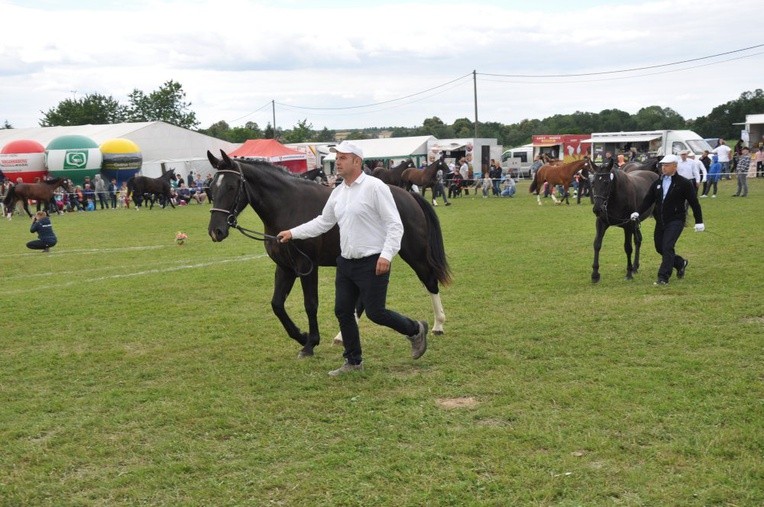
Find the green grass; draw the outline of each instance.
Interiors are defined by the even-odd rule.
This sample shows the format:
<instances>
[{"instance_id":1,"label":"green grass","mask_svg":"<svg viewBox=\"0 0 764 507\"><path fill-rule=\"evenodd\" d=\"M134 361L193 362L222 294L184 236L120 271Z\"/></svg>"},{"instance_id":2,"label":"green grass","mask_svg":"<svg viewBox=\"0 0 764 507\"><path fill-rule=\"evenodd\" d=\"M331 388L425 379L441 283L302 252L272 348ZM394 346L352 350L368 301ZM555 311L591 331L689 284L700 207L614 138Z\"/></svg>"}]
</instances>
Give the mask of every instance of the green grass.
<instances>
[{"instance_id":1,"label":"green grass","mask_svg":"<svg viewBox=\"0 0 764 507\"><path fill-rule=\"evenodd\" d=\"M722 181L719 198L702 200L707 233L684 232L677 251L691 260L686 277L663 289L652 286L660 259L651 247L653 220L645 222L642 267L634 281L626 282L621 229L608 230L601 256L602 282L590 284L594 219L590 205L538 206L522 181L516 199L459 198L449 207L438 207L455 282L441 293L447 316L446 335L431 338L428 353L418 361L410 360L408 342L389 330L361 321L366 372L334 380L325 373L341 364L341 349L329 343L338 329L333 313L333 269L322 269L320 320L324 340L313 359L297 360L298 345L288 338L270 309L274 267L259 244L236 233L217 245L207 237L208 205L149 211L117 210L52 217L60 242L49 255L27 250L29 220L19 217L0 223L3 318L0 327L0 505L588 505L764 505L764 383L762 261L764 183L754 179L748 199L731 199L733 182ZM394 260L388 307L433 322L429 298L411 271L400 259ZM306 326L298 285L287 307L301 327ZM241 217L242 226L258 228L259 220L250 209ZM173 244L177 230L190 235L185 247Z\"/></svg>"}]
</instances>

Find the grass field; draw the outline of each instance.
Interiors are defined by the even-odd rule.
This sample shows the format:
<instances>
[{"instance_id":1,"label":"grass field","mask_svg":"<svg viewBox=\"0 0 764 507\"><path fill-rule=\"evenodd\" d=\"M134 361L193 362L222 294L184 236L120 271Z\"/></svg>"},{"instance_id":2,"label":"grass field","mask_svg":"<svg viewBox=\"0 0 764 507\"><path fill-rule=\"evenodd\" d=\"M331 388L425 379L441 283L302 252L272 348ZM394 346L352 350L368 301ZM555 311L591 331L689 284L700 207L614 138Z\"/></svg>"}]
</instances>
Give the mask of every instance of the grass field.
<instances>
[{"instance_id":1,"label":"grass field","mask_svg":"<svg viewBox=\"0 0 764 507\"><path fill-rule=\"evenodd\" d=\"M366 372L336 379L326 373L342 363L341 349L329 343L338 330L333 310L333 269L322 269L320 320L324 338L313 359L297 360L298 345L288 338L269 308L274 268L259 244L236 233L217 245L207 237L208 205L154 211L112 210L52 217L60 242L49 255L27 250L29 220L19 217L0 223L3 316L0 331L0 505L494 505L756 506L764 504L764 274L762 259L764 182L753 180L748 199L731 199L734 182L722 181L718 199L702 199L707 233L684 232L677 250L691 261L685 278L654 288L659 258L652 248L653 219L644 222L643 266L633 282L626 282L622 231L608 230L601 256L601 283L590 283L594 218L589 205L538 206L522 181L515 199L462 197L438 208L455 282L443 291L447 334L431 338L427 355L412 362L408 342L386 329L361 321ZM433 322L429 298L405 262L394 260L389 307ZM305 328L301 297L296 290L287 305L298 324ZM240 220L245 227L258 228L257 216L248 209ZM177 230L190 235L186 246L173 243Z\"/></svg>"}]
</instances>

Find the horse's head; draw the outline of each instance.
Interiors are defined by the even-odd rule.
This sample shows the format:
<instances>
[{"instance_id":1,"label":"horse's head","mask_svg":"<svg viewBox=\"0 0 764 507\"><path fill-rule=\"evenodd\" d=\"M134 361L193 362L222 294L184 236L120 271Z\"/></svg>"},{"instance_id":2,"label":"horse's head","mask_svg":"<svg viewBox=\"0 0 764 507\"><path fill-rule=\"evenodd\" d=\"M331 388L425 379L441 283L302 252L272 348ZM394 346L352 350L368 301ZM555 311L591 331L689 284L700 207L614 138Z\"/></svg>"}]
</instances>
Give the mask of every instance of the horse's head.
<instances>
[{"instance_id":1,"label":"horse's head","mask_svg":"<svg viewBox=\"0 0 764 507\"><path fill-rule=\"evenodd\" d=\"M607 171L601 169L595 172L592 183L593 213L598 216L606 214L608 202L615 186L616 172L611 170Z\"/></svg>"},{"instance_id":2,"label":"horse's head","mask_svg":"<svg viewBox=\"0 0 764 507\"><path fill-rule=\"evenodd\" d=\"M238 163L230 159L226 153L221 150L222 159L217 159L209 150L207 153L208 159L213 167L217 170L213 177L210 187L212 204L210 220L208 227L208 233L214 242L222 241L228 236L229 228L236 223L236 218L248 203L244 186L245 182L242 170Z\"/></svg>"}]
</instances>

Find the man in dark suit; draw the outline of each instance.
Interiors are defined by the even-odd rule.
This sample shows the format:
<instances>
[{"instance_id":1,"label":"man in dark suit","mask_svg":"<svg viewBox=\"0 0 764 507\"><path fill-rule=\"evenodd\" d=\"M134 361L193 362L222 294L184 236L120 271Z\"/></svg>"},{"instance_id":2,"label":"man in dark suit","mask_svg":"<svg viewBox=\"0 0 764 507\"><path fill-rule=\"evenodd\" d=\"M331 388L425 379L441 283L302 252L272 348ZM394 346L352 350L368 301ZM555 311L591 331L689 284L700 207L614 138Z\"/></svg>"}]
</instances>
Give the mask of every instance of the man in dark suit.
<instances>
[{"instance_id":1,"label":"man in dark suit","mask_svg":"<svg viewBox=\"0 0 764 507\"><path fill-rule=\"evenodd\" d=\"M638 210L631 214L631 220L638 220L640 215L646 212L651 206L655 204L654 213L656 224L654 234L655 249L662 257L662 261L658 271L658 278L654 285L668 285L673 269L677 269L677 278L683 278L689 261L675 254L675 245L681 235L686 218L686 211L685 202L688 202L693 211L696 232L704 231L704 227L701 208L692 182L676 173L679 159L674 155L666 155L660 162L663 176L655 181L650 188Z\"/></svg>"}]
</instances>

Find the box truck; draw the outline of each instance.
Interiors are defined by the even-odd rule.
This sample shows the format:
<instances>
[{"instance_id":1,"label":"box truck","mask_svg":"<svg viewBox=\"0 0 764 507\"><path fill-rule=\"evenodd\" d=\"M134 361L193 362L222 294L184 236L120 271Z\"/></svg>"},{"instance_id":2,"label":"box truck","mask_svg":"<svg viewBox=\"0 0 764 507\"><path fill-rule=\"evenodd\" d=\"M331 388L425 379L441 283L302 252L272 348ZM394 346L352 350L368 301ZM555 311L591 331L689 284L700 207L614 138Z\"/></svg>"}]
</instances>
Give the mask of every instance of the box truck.
<instances>
[{"instance_id":1,"label":"box truck","mask_svg":"<svg viewBox=\"0 0 764 507\"><path fill-rule=\"evenodd\" d=\"M554 159L560 159L565 163L569 163L581 159L590 153L590 144L585 143L590 139L590 135L586 134L562 134L558 135L532 135L533 157L545 154Z\"/></svg>"},{"instance_id":2,"label":"box truck","mask_svg":"<svg viewBox=\"0 0 764 507\"><path fill-rule=\"evenodd\" d=\"M637 157L642 159L650 157L663 156L667 154L677 154L684 150L690 150L698 155L702 155L703 151L712 149L706 140L691 130L657 130L653 131L592 133L590 142L592 146L593 160L597 163L601 162L606 152L610 152L613 157L619 154L636 149Z\"/></svg>"}]
</instances>

